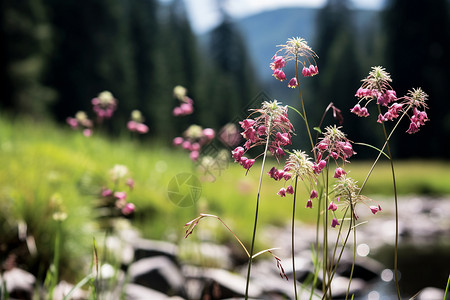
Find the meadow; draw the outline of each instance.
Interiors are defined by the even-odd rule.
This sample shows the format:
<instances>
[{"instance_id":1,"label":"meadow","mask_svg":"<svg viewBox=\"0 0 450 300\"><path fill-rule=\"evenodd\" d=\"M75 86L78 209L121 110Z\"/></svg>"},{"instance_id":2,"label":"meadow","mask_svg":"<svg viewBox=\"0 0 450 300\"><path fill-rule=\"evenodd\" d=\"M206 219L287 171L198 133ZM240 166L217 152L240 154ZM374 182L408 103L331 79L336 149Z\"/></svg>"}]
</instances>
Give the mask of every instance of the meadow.
<instances>
[{"instance_id":1,"label":"meadow","mask_svg":"<svg viewBox=\"0 0 450 300\"><path fill-rule=\"evenodd\" d=\"M66 125L20 118L14 119L1 115L0 120L0 252L2 261L15 254L18 265L24 265L42 277L53 257L55 232L60 225L62 236L61 251L62 278L76 280L86 274L91 258L93 238L101 239L106 234L98 207L98 200L102 187L109 184L110 171L116 164L127 166L135 186L128 196L128 200L136 205L135 213L127 220L147 238L169 240L176 243L182 241L185 233L184 224L202 212L214 214L223 219L245 243L249 243L253 221L254 207L260 167L257 162L246 176L242 167L230 160L226 167L213 179L201 180L202 193L196 205L183 208L168 200L168 183L178 173L193 173L201 179L203 174L199 172L187 153L172 146L170 142L142 140L124 132L116 136L108 136L97 133L88 138ZM439 195L450 194L450 163L445 161L412 160L395 162L399 195L416 194ZM276 194L282 184L267 177L263 181L260 216L261 223L283 226L289 223L289 217L292 204L289 198L281 198ZM364 191L367 196L391 197L393 192L388 162L382 162L376 166ZM299 207L296 218L300 222L315 223L315 213L304 208L308 197L303 189L299 194ZM353 160L348 168L355 179L363 181L372 162ZM215 220L202 221L213 230L215 239L219 242L229 241L233 237ZM68 216L62 221L55 220L55 213L63 212ZM35 255L22 255L34 248ZM266 169L277 161L268 161Z\"/></svg>"}]
</instances>

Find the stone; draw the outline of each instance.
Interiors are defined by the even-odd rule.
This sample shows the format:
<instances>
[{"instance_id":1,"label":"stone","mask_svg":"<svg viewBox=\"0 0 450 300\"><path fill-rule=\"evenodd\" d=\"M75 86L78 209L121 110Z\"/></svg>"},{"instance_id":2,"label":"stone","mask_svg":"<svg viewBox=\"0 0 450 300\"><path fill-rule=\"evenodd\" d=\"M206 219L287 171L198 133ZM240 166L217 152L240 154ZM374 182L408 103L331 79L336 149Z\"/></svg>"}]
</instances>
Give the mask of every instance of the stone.
<instances>
[{"instance_id":1,"label":"stone","mask_svg":"<svg viewBox=\"0 0 450 300\"><path fill-rule=\"evenodd\" d=\"M13 268L8 270L3 273L3 278L0 278L0 284L3 285L6 281L6 289L10 297L14 299L32 299L34 287L36 280L35 276L28 272L24 270L17 268Z\"/></svg>"},{"instance_id":2,"label":"stone","mask_svg":"<svg viewBox=\"0 0 450 300\"><path fill-rule=\"evenodd\" d=\"M148 299L157 300L166 300L170 299L170 297L158 291L136 284L130 283L125 286L125 295L127 300L150 300Z\"/></svg>"},{"instance_id":3,"label":"stone","mask_svg":"<svg viewBox=\"0 0 450 300\"><path fill-rule=\"evenodd\" d=\"M205 282L205 286L202 293L201 298L207 297L210 299L218 299L242 297L245 295L246 283L246 278L236 273L221 269L204 269L203 275ZM251 281L249 287L249 291L248 296L251 298L260 298L263 291L257 282Z\"/></svg>"},{"instance_id":4,"label":"stone","mask_svg":"<svg viewBox=\"0 0 450 300\"><path fill-rule=\"evenodd\" d=\"M53 300L63 300L65 296L69 294L70 292L74 287L74 285L69 283L65 281L62 281L58 283L58 284L55 288L53 294ZM71 300L81 300L88 299L88 292L84 290L80 289L78 289L73 291L70 297Z\"/></svg>"},{"instance_id":5,"label":"stone","mask_svg":"<svg viewBox=\"0 0 450 300\"><path fill-rule=\"evenodd\" d=\"M185 296L184 283L185 279L181 272L180 268L172 260L165 256L157 256L155 257L141 259L133 263L129 266L128 273L131 282L160 292L170 296Z\"/></svg>"},{"instance_id":6,"label":"stone","mask_svg":"<svg viewBox=\"0 0 450 300\"><path fill-rule=\"evenodd\" d=\"M176 263L177 259L178 247L174 244L169 242L163 241L150 240L138 238L131 242L134 249L134 257L136 261L140 260L144 258L148 258L158 256L164 256L168 258L172 261Z\"/></svg>"},{"instance_id":7,"label":"stone","mask_svg":"<svg viewBox=\"0 0 450 300\"><path fill-rule=\"evenodd\" d=\"M418 300L431 300L444 299L445 291L441 289L433 287L427 287L423 289L422 289L416 298Z\"/></svg>"}]
</instances>

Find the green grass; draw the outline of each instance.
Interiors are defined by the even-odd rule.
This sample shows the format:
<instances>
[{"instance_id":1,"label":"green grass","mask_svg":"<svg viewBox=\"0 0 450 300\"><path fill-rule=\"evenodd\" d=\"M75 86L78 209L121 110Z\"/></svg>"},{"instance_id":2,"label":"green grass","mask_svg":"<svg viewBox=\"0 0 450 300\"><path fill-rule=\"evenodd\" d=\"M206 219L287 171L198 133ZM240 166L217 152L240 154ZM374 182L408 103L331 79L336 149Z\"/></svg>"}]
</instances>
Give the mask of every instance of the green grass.
<instances>
[{"instance_id":1,"label":"green grass","mask_svg":"<svg viewBox=\"0 0 450 300\"><path fill-rule=\"evenodd\" d=\"M17 227L27 224L27 234L36 240L37 255L25 262L33 265L36 271L42 273L43 266L51 262L56 224L52 217L54 211L63 209L69 216L62 224L62 245L61 257L66 270L61 271L63 276L70 276L71 272L80 272L79 261L85 262L86 268L89 266L93 236L100 240L104 234L95 218L95 200L102 186L110 183L108 171L117 163L127 166L135 182L135 189L128 195L128 200L136 204L136 215L130 222L140 229L144 237L182 242L184 234L183 225L201 212L218 215L247 244L251 237L260 164L255 164L247 176L241 167L231 162L214 182L202 181L202 195L195 206L184 208L176 206L168 200L167 187L170 180L179 173L194 172L200 179L203 175L198 173L185 152L175 150L169 145L153 141L144 142L132 141L126 133L113 139L97 135L87 138L77 131L73 131L67 126L48 123L35 123L25 119L13 120L0 117L0 249L15 249L18 255L24 250L17 238ZM398 191L402 194L450 194L450 163L442 161L416 161L397 161ZM290 222L292 197L281 198L275 194L284 183L272 181L267 175L263 181L259 224L283 225ZM385 160L376 167L364 191L365 194L392 195L390 168ZM314 222L317 212L305 208L309 193L302 186L298 199L298 219L305 222ZM211 238L220 241L233 239L216 219L202 220L200 226L217 229ZM351 173L361 184L370 166L369 162L355 162L347 166ZM271 168L274 162L270 161L266 167Z\"/></svg>"}]
</instances>

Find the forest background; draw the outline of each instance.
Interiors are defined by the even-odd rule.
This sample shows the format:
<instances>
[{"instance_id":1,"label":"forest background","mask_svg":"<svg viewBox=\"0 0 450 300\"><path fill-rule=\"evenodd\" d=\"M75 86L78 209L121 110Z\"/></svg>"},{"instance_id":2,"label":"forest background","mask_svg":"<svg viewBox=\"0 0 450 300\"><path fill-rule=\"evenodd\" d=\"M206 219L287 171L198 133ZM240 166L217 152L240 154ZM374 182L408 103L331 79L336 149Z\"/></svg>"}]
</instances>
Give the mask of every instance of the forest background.
<instances>
[{"instance_id":1,"label":"forest background","mask_svg":"<svg viewBox=\"0 0 450 300\"><path fill-rule=\"evenodd\" d=\"M49 119L62 123L79 110L90 111L92 98L105 89L111 91L119 102L114 122L108 125L111 133L126 129L125 124L133 109L139 109L145 117L151 133L142 138L155 139L168 143L185 129L188 122L216 129L237 118L258 94L264 93L286 104L292 104L297 94L271 78L269 63L279 44L294 36L304 36L318 55L319 79L305 80L303 90L313 124L317 124L327 104L332 101L338 108L342 107L345 120L344 129L350 136L367 136L366 143L377 144L377 134L366 134L373 130L358 118L351 117L347 109L356 103L354 96L361 80L375 64L385 66L394 79L393 88L402 96L412 87L422 87L429 95L429 125L413 137L405 134L397 136L392 146L396 157L449 158L450 152L442 145L450 139L450 115L447 91L450 76L449 43L450 38L449 1L390 0L382 11L364 11L351 8L351 2L346 0L330 0L320 9L287 9L268 12L241 19L232 19L218 1L217 5L223 21L211 31L200 35L193 32L183 1L131 0L92 0L81 3L73 0L2 0L0 10L0 114L5 115L26 115L36 119ZM170 117L176 102L171 92L175 85L184 85L195 102L196 113L181 119Z\"/></svg>"}]
</instances>

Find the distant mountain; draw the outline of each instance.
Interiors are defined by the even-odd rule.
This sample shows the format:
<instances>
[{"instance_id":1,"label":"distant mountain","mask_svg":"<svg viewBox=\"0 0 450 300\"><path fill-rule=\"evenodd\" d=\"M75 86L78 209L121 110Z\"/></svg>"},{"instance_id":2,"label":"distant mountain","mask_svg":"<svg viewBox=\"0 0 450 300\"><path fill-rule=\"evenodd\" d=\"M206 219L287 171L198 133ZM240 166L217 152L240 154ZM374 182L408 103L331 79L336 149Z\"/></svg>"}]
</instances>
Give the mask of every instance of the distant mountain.
<instances>
[{"instance_id":1,"label":"distant mountain","mask_svg":"<svg viewBox=\"0 0 450 300\"><path fill-rule=\"evenodd\" d=\"M268 11L242 18L234 19L235 24L241 32L242 36L246 43L248 53L252 62L256 77L261 81L264 91L270 95L276 95L277 99L282 99L289 102L293 95L291 90L286 88L287 83L281 83L272 77L273 72L269 67L272 57L278 49L277 45L283 44L291 37L301 37L307 40L308 44L314 49L315 40L316 38L317 16L320 9L310 8L285 8L281 9ZM354 10L353 15L355 22L355 33L362 40L367 39L367 32L375 30L380 26L378 11L364 10ZM210 32L199 36L203 49L208 49L208 43L210 36ZM287 65L286 74L293 75L293 64ZM320 53L318 53L320 61Z\"/></svg>"},{"instance_id":2,"label":"distant mountain","mask_svg":"<svg viewBox=\"0 0 450 300\"><path fill-rule=\"evenodd\" d=\"M284 8L282 9L268 11L247 17L235 20L238 27L241 31L245 40L258 77L264 81L272 75L271 71L268 67L270 60L277 50L276 46L285 43L288 38L293 37L301 37L307 40L309 45L314 49L314 45L316 34L317 15L320 9L310 8ZM361 35L369 29L379 24L379 12L368 10L354 10L354 16L356 25L355 34Z\"/></svg>"}]
</instances>

